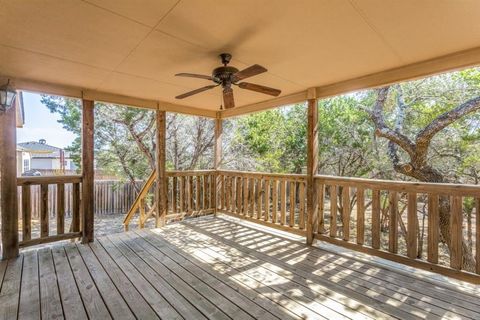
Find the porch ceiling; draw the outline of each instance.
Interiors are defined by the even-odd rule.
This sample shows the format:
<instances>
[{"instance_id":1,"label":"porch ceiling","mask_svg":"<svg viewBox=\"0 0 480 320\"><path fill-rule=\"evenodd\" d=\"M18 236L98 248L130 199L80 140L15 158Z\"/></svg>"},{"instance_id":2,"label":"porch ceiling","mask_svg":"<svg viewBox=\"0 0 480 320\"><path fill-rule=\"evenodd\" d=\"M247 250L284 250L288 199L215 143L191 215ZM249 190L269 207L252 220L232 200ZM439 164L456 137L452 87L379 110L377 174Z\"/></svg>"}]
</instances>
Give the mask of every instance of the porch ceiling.
<instances>
[{"instance_id":1,"label":"porch ceiling","mask_svg":"<svg viewBox=\"0 0 480 320\"><path fill-rule=\"evenodd\" d=\"M480 2L473 0L427 0L423 1L343 0L330 1L308 0L244 0L240 1L188 0L141 0L115 0L11 1L0 1L0 75L67 86L74 90L89 90L110 97L118 95L166 103L173 109L179 104L210 115L221 103L220 88L179 101L174 99L175 95L209 84L204 80L174 77L174 73L185 72L208 74L220 63L216 55L222 52L233 53L232 65L240 69L256 63L269 68L268 73L251 78L252 82L282 89L281 103L305 98L308 88L317 87L317 93L326 86L470 49L480 47ZM480 62L480 51L474 51L467 59L461 55L438 63L425 64L421 71L415 70L382 80L388 82ZM268 96L234 88L239 114L242 107L266 101ZM257 105L257 109L269 107L269 103ZM374 83L364 83L369 86L381 83L381 78ZM362 84L344 87L346 91Z\"/></svg>"}]
</instances>

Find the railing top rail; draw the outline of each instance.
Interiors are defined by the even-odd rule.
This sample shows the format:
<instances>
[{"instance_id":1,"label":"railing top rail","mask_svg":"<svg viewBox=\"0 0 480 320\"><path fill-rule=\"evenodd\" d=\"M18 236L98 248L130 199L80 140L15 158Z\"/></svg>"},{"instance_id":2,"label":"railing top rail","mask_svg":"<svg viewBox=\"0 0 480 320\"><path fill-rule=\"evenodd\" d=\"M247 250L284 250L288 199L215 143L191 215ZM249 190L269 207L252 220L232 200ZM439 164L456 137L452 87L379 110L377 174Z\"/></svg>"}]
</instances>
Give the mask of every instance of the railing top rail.
<instances>
[{"instance_id":1,"label":"railing top rail","mask_svg":"<svg viewBox=\"0 0 480 320\"><path fill-rule=\"evenodd\" d=\"M67 175L63 176L44 176L22 177L17 177L17 185L19 186L26 185L30 185L53 184L76 183L82 182L82 175Z\"/></svg>"},{"instance_id":2,"label":"railing top rail","mask_svg":"<svg viewBox=\"0 0 480 320\"><path fill-rule=\"evenodd\" d=\"M170 177L187 176L192 176L203 175L212 174L216 172L217 171L213 169L210 169L206 170L186 170L182 171L182 170L171 171L167 171L166 174L166 175Z\"/></svg>"},{"instance_id":3,"label":"railing top rail","mask_svg":"<svg viewBox=\"0 0 480 320\"><path fill-rule=\"evenodd\" d=\"M324 175L316 175L315 179L322 182L323 184L338 185L346 185L358 187L362 187L367 189L382 190L389 190L401 192L433 193L441 194L469 196L480 196L480 185L460 184L438 183L413 182L405 181L396 181L372 179L345 177L340 177Z\"/></svg>"},{"instance_id":4,"label":"railing top rail","mask_svg":"<svg viewBox=\"0 0 480 320\"><path fill-rule=\"evenodd\" d=\"M233 176L252 177L261 178L274 178L290 180L306 180L306 175L302 174L281 174L277 173L257 172L240 171L228 170L218 170L217 172L220 174L224 175Z\"/></svg>"}]
</instances>

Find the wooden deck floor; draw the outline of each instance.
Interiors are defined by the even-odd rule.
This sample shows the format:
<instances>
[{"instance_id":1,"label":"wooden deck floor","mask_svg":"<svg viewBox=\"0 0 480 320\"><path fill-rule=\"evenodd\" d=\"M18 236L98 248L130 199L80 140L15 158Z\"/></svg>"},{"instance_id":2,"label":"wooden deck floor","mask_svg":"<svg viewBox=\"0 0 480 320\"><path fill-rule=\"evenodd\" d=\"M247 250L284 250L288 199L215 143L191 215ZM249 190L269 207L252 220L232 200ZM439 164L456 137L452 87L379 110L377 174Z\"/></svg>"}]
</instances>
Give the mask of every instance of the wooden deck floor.
<instances>
[{"instance_id":1,"label":"wooden deck floor","mask_svg":"<svg viewBox=\"0 0 480 320\"><path fill-rule=\"evenodd\" d=\"M18 259L0 263L0 275L2 282L0 293L0 319L88 319L181 319L255 319L383 319L390 318L413 319L417 318L480 319L480 298L471 293L430 283L409 275L403 275L349 258L340 256L281 237L274 233L263 232L222 218L202 218L171 225L164 228L150 231L136 231L100 238L90 245L68 244L23 253Z\"/></svg>"}]
</instances>

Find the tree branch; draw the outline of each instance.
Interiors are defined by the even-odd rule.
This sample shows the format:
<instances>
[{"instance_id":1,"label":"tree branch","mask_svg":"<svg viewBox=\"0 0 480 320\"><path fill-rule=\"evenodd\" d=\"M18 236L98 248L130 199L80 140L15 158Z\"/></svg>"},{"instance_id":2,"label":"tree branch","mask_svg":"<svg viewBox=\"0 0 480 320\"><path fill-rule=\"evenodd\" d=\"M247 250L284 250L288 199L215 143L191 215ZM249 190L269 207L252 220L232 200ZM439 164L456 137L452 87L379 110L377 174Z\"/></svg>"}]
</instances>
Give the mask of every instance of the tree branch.
<instances>
[{"instance_id":1,"label":"tree branch","mask_svg":"<svg viewBox=\"0 0 480 320\"><path fill-rule=\"evenodd\" d=\"M480 97L476 97L460 105L455 108L440 115L422 130L418 133L416 139L416 143L418 147L428 147L429 144L434 135L443 129L464 116L480 109Z\"/></svg>"},{"instance_id":2,"label":"tree branch","mask_svg":"<svg viewBox=\"0 0 480 320\"><path fill-rule=\"evenodd\" d=\"M391 87L384 87L376 90L378 94L373 110L370 113L371 118L374 123L376 127L376 135L382 137L386 138L399 146L412 157L414 156L415 152L415 144L406 136L400 133L393 130L387 126L383 117L383 112L385 103L388 96L389 88Z\"/></svg>"}]
</instances>

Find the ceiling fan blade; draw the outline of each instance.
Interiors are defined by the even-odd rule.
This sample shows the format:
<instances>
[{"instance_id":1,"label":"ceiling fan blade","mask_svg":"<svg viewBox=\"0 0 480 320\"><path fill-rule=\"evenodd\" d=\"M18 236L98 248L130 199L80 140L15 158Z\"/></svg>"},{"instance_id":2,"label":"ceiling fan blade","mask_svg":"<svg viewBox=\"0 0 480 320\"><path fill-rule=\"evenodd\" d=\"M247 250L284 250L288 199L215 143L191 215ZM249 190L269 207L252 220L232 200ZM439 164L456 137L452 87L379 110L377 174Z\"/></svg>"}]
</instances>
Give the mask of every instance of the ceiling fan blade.
<instances>
[{"instance_id":1,"label":"ceiling fan blade","mask_svg":"<svg viewBox=\"0 0 480 320\"><path fill-rule=\"evenodd\" d=\"M267 72L267 69L257 64L256 64L249 67L234 74L234 82L242 80L246 78L254 76L262 73Z\"/></svg>"},{"instance_id":2,"label":"ceiling fan blade","mask_svg":"<svg viewBox=\"0 0 480 320\"><path fill-rule=\"evenodd\" d=\"M238 84L240 88L258 92L274 96L276 96L280 95L281 91L281 90L276 89L256 84L245 82L243 82Z\"/></svg>"},{"instance_id":3,"label":"ceiling fan blade","mask_svg":"<svg viewBox=\"0 0 480 320\"><path fill-rule=\"evenodd\" d=\"M219 85L210 85L185 93L175 97L177 99L182 99L196 94L216 87Z\"/></svg>"},{"instance_id":4,"label":"ceiling fan blade","mask_svg":"<svg viewBox=\"0 0 480 320\"><path fill-rule=\"evenodd\" d=\"M187 73L177 73L179 74L175 74L175 76L188 77L199 78L201 79L212 80L214 79L210 76L197 74Z\"/></svg>"},{"instance_id":5,"label":"ceiling fan blade","mask_svg":"<svg viewBox=\"0 0 480 320\"><path fill-rule=\"evenodd\" d=\"M233 92L232 88L224 88L223 93L223 100L225 109L230 109L235 107Z\"/></svg>"}]
</instances>

